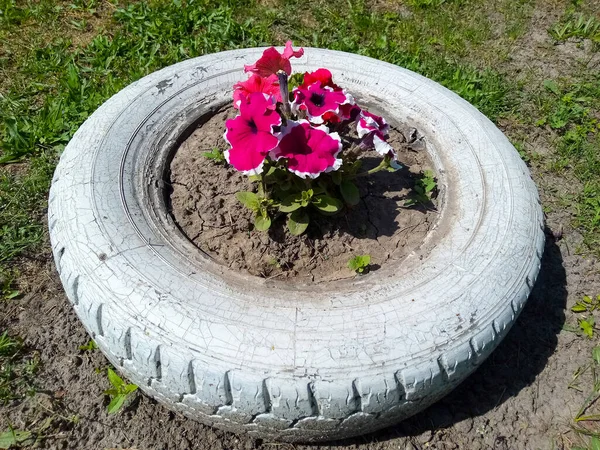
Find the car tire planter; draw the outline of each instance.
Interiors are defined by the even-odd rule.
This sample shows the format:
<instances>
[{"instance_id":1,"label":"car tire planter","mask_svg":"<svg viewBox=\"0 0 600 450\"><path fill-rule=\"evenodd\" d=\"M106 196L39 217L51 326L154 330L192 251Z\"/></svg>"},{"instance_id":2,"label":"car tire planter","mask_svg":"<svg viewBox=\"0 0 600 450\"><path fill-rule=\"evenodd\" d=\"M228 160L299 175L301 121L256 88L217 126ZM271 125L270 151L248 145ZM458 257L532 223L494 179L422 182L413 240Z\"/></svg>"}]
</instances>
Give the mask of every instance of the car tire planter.
<instances>
[{"instance_id":1,"label":"car tire planter","mask_svg":"<svg viewBox=\"0 0 600 450\"><path fill-rule=\"evenodd\" d=\"M475 370L504 337L522 309L538 273L544 244L543 219L537 192L526 167L504 135L471 105L437 83L397 66L361 56L306 47L305 56L293 62L295 72L302 72L324 67L361 102L379 105L391 122L412 124L426 136L428 151L436 169L440 191L440 218L419 249L403 260L351 281L292 285L237 273L214 262L183 237L167 210L166 172L174 151L201 120L231 101L231 85L245 78L242 67L257 60L265 49L246 49L203 56L173 65L135 82L107 101L81 126L65 150L56 169L49 198L49 229L56 265L67 294L83 324L112 363L147 394L190 417L222 429L285 441L321 441L353 436L389 426L421 410L449 392Z\"/></svg>"}]
</instances>

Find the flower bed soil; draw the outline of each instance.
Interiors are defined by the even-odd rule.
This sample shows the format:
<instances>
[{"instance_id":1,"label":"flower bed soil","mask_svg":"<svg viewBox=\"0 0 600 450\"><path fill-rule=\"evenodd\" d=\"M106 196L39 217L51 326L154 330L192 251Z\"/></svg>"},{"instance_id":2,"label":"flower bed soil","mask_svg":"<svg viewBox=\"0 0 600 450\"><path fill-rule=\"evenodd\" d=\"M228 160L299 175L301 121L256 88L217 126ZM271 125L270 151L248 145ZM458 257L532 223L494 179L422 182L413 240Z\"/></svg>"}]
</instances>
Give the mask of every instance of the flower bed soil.
<instances>
[{"instance_id":1,"label":"flower bed soil","mask_svg":"<svg viewBox=\"0 0 600 450\"><path fill-rule=\"evenodd\" d=\"M398 151L398 159L405 167L393 173L383 171L355 180L361 195L361 202L351 209L346 208L336 216L323 216L311 210L311 222L306 233L300 236L291 235L285 225L285 216L275 217L268 233L254 230L252 213L237 200L235 193L241 191L256 191L256 184L224 162L215 162L203 155L215 147L224 152L228 147L223 137L225 120L234 117L238 111L227 107L200 125L180 147L175 154L170 167L171 210L177 224L193 243L214 260L236 270L244 270L255 276L311 282L331 281L356 276L347 266L348 260L357 255L371 254L371 271L384 264L400 261L419 247L438 215L434 204L405 207L404 203L412 196L415 179L425 170L432 170L432 165L425 151L425 142L415 129L405 126L391 126L389 143ZM361 153L358 157L363 160L362 171L377 166L382 157L373 151Z\"/></svg>"}]
</instances>

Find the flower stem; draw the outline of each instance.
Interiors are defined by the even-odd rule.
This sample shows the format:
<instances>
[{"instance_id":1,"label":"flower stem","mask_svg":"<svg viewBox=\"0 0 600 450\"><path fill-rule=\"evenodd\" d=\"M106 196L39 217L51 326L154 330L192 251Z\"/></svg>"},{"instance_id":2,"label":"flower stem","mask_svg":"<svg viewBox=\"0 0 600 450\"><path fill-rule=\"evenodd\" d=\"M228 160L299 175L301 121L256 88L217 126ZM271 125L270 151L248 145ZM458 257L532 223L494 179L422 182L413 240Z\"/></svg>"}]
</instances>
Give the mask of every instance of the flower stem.
<instances>
[{"instance_id":1,"label":"flower stem","mask_svg":"<svg viewBox=\"0 0 600 450\"><path fill-rule=\"evenodd\" d=\"M286 118L289 118L291 114L291 109L289 101L288 74L285 71L281 70L277 72L279 81L280 91L283 107L283 111Z\"/></svg>"},{"instance_id":2,"label":"flower stem","mask_svg":"<svg viewBox=\"0 0 600 450\"><path fill-rule=\"evenodd\" d=\"M268 194L266 182L266 177L264 172L260 174L260 183L258 191L259 191L259 196L263 199L268 199Z\"/></svg>"},{"instance_id":3,"label":"flower stem","mask_svg":"<svg viewBox=\"0 0 600 450\"><path fill-rule=\"evenodd\" d=\"M380 171L386 169L390 166L390 158L387 154L379 165L374 168L364 172L355 175L355 177L357 177L368 176Z\"/></svg>"}]
</instances>

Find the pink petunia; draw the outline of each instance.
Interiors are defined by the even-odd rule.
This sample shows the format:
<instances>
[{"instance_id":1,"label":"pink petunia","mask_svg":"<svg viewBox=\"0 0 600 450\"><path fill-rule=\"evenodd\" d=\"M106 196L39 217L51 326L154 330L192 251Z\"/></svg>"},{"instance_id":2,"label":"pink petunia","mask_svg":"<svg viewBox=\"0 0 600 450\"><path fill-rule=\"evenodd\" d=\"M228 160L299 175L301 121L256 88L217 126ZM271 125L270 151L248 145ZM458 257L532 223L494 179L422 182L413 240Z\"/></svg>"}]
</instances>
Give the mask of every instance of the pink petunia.
<instances>
[{"instance_id":1,"label":"pink petunia","mask_svg":"<svg viewBox=\"0 0 600 450\"><path fill-rule=\"evenodd\" d=\"M226 122L226 130L224 138L232 148L224 152L225 159L236 169L246 175L256 175L262 172L263 163L268 153L278 145L278 139L274 134L273 127L280 126L282 121L280 116L275 109L276 108L275 97L259 93L252 93L240 102L240 115Z\"/></svg>"},{"instance_id":2,"label":"pink petunia","mask_svg":"<svg viewBox=\"0 0 600 450\"><path fill-rule=\"evenodd\" d=\"M379 131L385 135L389 131L389 126L383 117L378 116L369 112L363 109L357 124L357 131L360 138L367 134L373 131Z\"/></svg>"},{"instance_id":3,"label":"pink petunia","mask_svg":"<svg viewBox=\"0 0 600 450\"><path fill-rule=\"evenodd\" d=\"M357 123L357 132L359 137L363 138L361 145L367 148L374 148L379 154L384 155L391 153L395 156L394 148L386 142L386 136L389 130L389 126L383 117L372 114L365 110L361 110Z\"/></svg>"},{"instance_id":4,"label":"pink petunia","mask_svg":"<svg viewBox=\"0 0 600 450\"><path fill-rule=\"evenodd\" d=\"M316 178L322 173L340 169L343 160L336 158L342 147L341 139L337 133L329 133L327 127L323 126L314 127L306 120L295 121L289 120L283 130L279 144L273 152L275 159L286 158L288 170L302 178Z\"/></svg>"},{"instance_id":5,"label":"pink petunia","mask_svg":"<svg viewBox=\"0 0 600 450\"><path fill-rule=\"evenodd\" d=\"M305 110L310 121L317 124L322 124L324 121L323 115L328 112L332 112L339 116L340 108L343 104L354 104L352 96L342 91L335 91L332 87L322 86L321 81L317 81L306 88L299 87L294 90L294 101L292 104L292 109L297 110Z\"/></svg>"},{"instance_id":6,"label":"pink petunia","mask_svg":"<svg viewBox=\"0 0 600 450\"><path fill-rule=\"evenodd\" d=\"M305 72L302 85L299 87L306 88L318 81L321 82L321 86L325 87L329 87L336 91L340 91L343 89L335 84L332 80L332 74L328 69L320 68L315 71L311 72Z\"/></svg>"},{"instance_id":7,"label":"pink petunia","mask_svg":"<svg viewBox=\"0 0 600 450\"><path fill-rule=\"evenodd\" d=\"M325 122L333 124L337 124L343 121L347 120L352 121L356 120L360 113L361 109L358 105L354 104L344 104L340 106L339 113L329 112L325 113L322 117Z\"/></svg>"},{"instance_id":8,"label":"pink petunia","mask_svg":"<svg viewBox=\"0 0 600 450\"><path fill-rule=\"evenodd\" d=\"M243 98L247 97L254 92L259 92L274 96L277 101L281 102L281 97L277 75L272 75L266 78L260 76L253 73L248 80L244 82L240 82L234 85L233 100L234 98L234 107L238 108Z\"/></svg>"},{"instance_id":9,"label":"pink petunia","mask_svg":"<svg viewBox=\"0 0 600 450\"><path fill-rule=\"evenodd\" d=\"M290 59L292 57L300 58L304 53L303 47L296 51L293 50L291 41L287 41L282 55L273 47L266 49L261 57L254 65L245 65L244 68L245 72L252 72L262 77L266 78L280 71L284 71L288 76L292 73Z\"/></svg>"}]
</instances>

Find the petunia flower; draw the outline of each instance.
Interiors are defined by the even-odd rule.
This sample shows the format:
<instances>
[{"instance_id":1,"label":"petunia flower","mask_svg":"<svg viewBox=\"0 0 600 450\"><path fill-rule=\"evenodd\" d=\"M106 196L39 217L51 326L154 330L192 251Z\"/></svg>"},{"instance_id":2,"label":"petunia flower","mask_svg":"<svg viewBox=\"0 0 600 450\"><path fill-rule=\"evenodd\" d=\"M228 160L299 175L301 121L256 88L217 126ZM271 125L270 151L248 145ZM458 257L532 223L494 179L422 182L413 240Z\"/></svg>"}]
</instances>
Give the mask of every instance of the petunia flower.
<instances>
[{"instance_id":1,"label":"petunia flower","mask_svg":"<svg viewBox=\"0 0 600 450\"><path fill-rule=\"evenodd\" d=\"M260 76L253 73L247 81L238 83L233 86L234 90L233 95L234 103L234 107L239 109L240 104L243 98L247 97L254 92L258 92L274 96L276 101L281 101L281 97L277 75L272 75L266 78Z\"/></svg>"},{"instance_id":2,"label":"petunia flower","mask_svg":"<svg viewBox=\"0 0 600 450\"><path fill-rule=\"evenodd\" d=\"M332 74L328 69L320 68L315 71L311 72L305 72L302 85L299 87L306 88L318 81L321 82L321 86L333 88L334 91L340 91L343 89L335 84L332 80Z\"/></svg>"},{"instance_id":3,"label":"petunia flower","mask_svg":"<svg viewBox=\"0 0 600 450\"><path fill-rule=\"evenodd\" d=\"M330 112L326 112L322 117L325 122L333 124L337 124L343 121L347 120L351 121L355 121L359 116L361 109L358 105L354 104L344 104L340 106L339 113Z\"/></svg>"},{"instance_id":4,"label":"petunia flower","mask_svg":"<svg viewBox=\"0 0 600 450\"><path fill-rule=\"evenodd\" d=\"M336 91L332 88L327 86L322 86L321 81L317 81L306 88L300 87L294 89L294 99L292 106L292 110L305 110L310 121L316 124L322 124L324 121L323 115L328 112L332 112L339 116L340 107L345 104L353 104L354 100L352 96L342 91Z\"/></svg>"},{"instance_id":5,"label":"petunia flower","mask_svg":"<svg viewBox=\"0 0 600 450\"><path fill-rule=\"evenodd\" d=\"M322 173L340 169L343 160L336 158L342 147L341 139L337 133L329 133L328 127L322 126L314 127L306 120L295 121L289 120L282 131L279 145L273 150L273 156L277 159L286 158L288 170L302 178L316 178Z\"/></svg>"},{"instance_id":6,"label":"petunia flower","mask_svg":"<svg viewBox=\"0 0 600 450\"><path fill-rule=\"evenodd\" d=\"M224 138L232 148L224 152L225 159L236 169L246 175L256 175L262 172L264 161L269 152L277 146L279 140L274 134L273 127L281 125L282 119L275 109L276 107L275 98L262 93L251 93L248 97L244 97L240 104L240 115L226 122L226 130Z\"/></svg>"},{"instance_id":7,"label":"petunia flower","mask_svg":"<svg viewBox=\"0 0 600 450\"><path fill-rule=\"evenodd\" d=\"M254 65L244 65L244 72L252 72L262 77L266 78L280 71L284 71L289 76L292 72L291 67L290 58L295 57L300 58L304 53L303 47L296 51L293 50L291 41L287 41L282 55L273 47L266 49L261 57Z\"/></svg>"},{"instance_id":8,"label":"petunia flower","mask_svg":"<svg viewBox=\"0 0 600 450\"><path fill-rule=\"evenodd\" d=\"M384 155L389 154L391 151L395 158L395 152L392 146L386 142L386 136L389 130L389 126L383 117L372 114L365 110L361 110L357 123L357 132L359 137L363 139L360 145L366 148L374 148L379 154Z\"/></svg>"},{"instance_id":9,"label":"petunia flower","mask_svg":"<svg viewBox=\"0 0 600 450\"><path fill-rule=\"evenodd\" d=\"M389 130L389 126L383 117L378 116L369 112L363 109L357 124L357 131L360 138L367 134L373 131L379 131L385 136Z\"/></svg>"}]
</instances>

